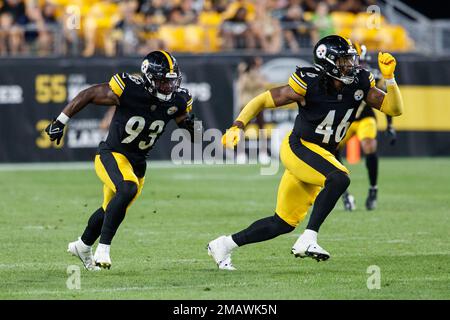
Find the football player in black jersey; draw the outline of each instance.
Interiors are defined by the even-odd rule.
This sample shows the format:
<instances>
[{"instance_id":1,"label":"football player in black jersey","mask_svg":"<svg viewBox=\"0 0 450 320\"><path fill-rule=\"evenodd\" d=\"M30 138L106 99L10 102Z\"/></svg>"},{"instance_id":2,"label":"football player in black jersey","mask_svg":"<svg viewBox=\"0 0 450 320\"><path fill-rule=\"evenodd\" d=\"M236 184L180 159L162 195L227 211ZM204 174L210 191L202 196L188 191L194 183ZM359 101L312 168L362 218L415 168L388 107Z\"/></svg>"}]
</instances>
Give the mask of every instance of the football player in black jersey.
<instances>
[{"instance_id":1,"label":"football player in black jersey","mask_svg":"<svg viewBox=\"0 0 450 320\"><path fill-rule=\"evenodd\" d=\"M368 172L370 186L365 204L367 210L375 210L377 203L377 194L378 190L377 186L378 170L377 137L377 124L374 110L363 101L362 101L356 112L355 120L350 126L345 137L340 143L336 154L336 158L341 161L340 151L345 145L349 139L356 135L361 143L361 148L365 157L365 161ZM367 49L364 45L354 42L354 46L358 53L361 65L372 73L376 82L376 86L382 90L386 90L384 80L381 76L380 72L376 69L369 67L368 62L370 58L367 53ZM345 210L352 211L356 209L355 198L346 190L342 196ZM396 132L393 126L391 116L386 115L387 121L387 126L386 133L389 139L391 145L395 144L396 138Z\"/></svg>"},{"instance_id":2,"label":"football player in black jersey","mask_svg":"<svg viewBox=\"0 0 450 320\"><path fill-rule=\"evenodd\" d=\"M45 129L51 140L56 140L58 145L63 136L64 128L72 117L90 103L98 105L116 106L106 140L100 143L95 160L95 171L102 182L104 195L103 204L92 214L82 236L76 241L69 243L68 252L80 258L87 270L97 270L111 267L110 250L111 242L129 207L142 191L146 167L146 156L162 134L168 122L174 119L179 127L186 129L191 133L191 140L194 136L194 118L191 112L193 99L187 90L180 87L181 75L177 61L170 53L161 50L149 53L144 59L141 65L141 75L133 75L122 73L113 75L109 82L94 85L82 91L64 108L62 113ZM100 237L99 243L93 256L92 245Z\"/></svg>"},{"instance_id":3,"label":"football player in black jersey","mask_svg":"<svg viewBox=\"0 0 450 320\"><path fill-rule=\"evenodd\" d=\"M248 244L267 240L292 231L305 217L310 206L315 203L307 226L290 251L297 257L310 257L319 261L328 259L331 255L317 244L317 236L320 227L350 183L348 171L334 156L337 147L353 121L361 101L365 101L368 105L392 116L401 115L403 108L402 98L394 77L396 62L392 55L380 52L378 57L380 70L387 82L387 94L375 87L375 80L372 74L359 66L357 53L350 41L339 36L333 35L320 39L314 48L314 68L297 68L290 78L288 84L265 92L252 99L243 109L231 127L223 136L222 143L228 147L233 147L239 142L243 129L250 120L264 108L273 108L294 102L298 103L299 111L292 132L285 137L281 147L280 156L285 168L279 187L275 215L256 221L247 228L232 235L219 237L208 244L207 249L220 269L234 270L231 260L231 253L234 248Z\"/></svg>"}]
</instances>

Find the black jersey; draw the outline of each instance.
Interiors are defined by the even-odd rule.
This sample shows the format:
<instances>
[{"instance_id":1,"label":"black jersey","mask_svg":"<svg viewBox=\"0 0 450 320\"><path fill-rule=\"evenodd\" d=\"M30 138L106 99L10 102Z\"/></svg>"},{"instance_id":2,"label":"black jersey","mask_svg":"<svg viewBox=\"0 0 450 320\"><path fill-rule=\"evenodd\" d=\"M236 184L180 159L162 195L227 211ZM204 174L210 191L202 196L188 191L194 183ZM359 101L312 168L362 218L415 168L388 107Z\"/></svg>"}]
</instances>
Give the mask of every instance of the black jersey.
<instances>
[{"instance_id":1,"label":"black jersey","mask_svg":"<svg viewBox=\"0 0 450 320\"><path fill-rule=\"evenodd\" d=\"M359 107L357 111L355 121L361 120L365 118L371 117L376 119L376 116L374 110L370 107L363 101ZM385 91L386 89L379 86L380 82L382 78L381 72L378 69L367 66L367 70L371 72L373 75L377 86L381 89Z\"/></svg>"},{"instance_id":2,"label":"black jersey","mask_svg":"<svg viewBox=\"0 0 450 320\"><path fill-rule=\"evenodd\" d=\"M337 91L333 88L326 88L318 71L314 68L297 68L296 72L292 74L289 80L289 84L294 91L304 96L306 104L302 107L299 103L299 113L296 118L293 130L293 134L304 140L317 144L332 152L336 150L338 144L344 137L350 125L355 119L356 112L360 104L367 96L368 90L376 84L373 75L368 71L364 69L359 70L353 83L342 87L341 91Z\"/></svg>"},{"instance_id":3,"label":"black jersey","mask_svg":"<svg viewBox=\"0 0 450 320\"><path fill-rule=\"evenodd\" d=\"M162 101L153 96L149 92L144 86L144 80L139 76L124 73L120 74L115 74L110 80L109 84L113 92L119 97L120 105L116 107L116 110L111 122L108 135L106 141L100 144L99 149L103 150L107 149L124 154L130 162L135 163L145 161L147 155L162 134L168 122L184 113L189 112L192 106L192 97L187 90L181 88L173 94L171 100L167 101Z\"/></svg>"}]
</instances>

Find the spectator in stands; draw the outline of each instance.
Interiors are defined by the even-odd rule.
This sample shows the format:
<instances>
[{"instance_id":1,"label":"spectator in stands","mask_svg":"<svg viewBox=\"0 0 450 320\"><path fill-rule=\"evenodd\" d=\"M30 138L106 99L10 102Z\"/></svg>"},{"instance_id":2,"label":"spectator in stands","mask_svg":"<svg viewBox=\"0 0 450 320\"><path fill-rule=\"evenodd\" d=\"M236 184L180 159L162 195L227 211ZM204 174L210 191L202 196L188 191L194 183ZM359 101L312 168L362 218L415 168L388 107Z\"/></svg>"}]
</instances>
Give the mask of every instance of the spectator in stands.
<instances>
[{"instance_id":1,"label":"spectator in stands","mask_svg":"<svg viewBox=\"0 0 450 320\"><path fill-rule=\"evenodd\" d=\"M227 19L223 22L221 26L220 35L222 36L223 42L222 48L225 50L236 49L245 49L247 48L251 49L255 48L255 37L253 33L247 20L247 9L244 7L240 7L232 18Z\"/></svg>"},{"instance_id":2,"label":"spectator in stands","mask_svg":"<svg viewBox=\"0 0 450 320\"><path fill-rule=\"evenodd\" d=\"M280 24L278 20L271 16L272 8L268 0L261 0L256 3L255 13L258 18L251 22L252 33L253 33L258 44L257 48L261 49L265 52L270 53L276 53L281 51L282 45L282 32Z\"/></svg>"},{"instance_id":3,"label":"spectator in stands","mask_svg":"<svg viewBox=\"0 0 450 320\"><path fill-rule=\"evenodd\" d=\"M147 0L141 5L140 9L140 13L141 11L146 17L146 21L152 20L151 21L152 24L158 24L160 25L166 22L169 11L169 7L166 5L164 0Z\"/></svg>"},{"instance_id":4,"label":"spectator in stands","mask_svg":"<svg viewBox=\"0 0 450 320\"><path fill-rule=\"evenodd\" d=\"M194 4L193 0L182 0L179 7L181 9L182 17L182 23L185 24L191 24L196 23L198 15L198 14L194 8Z\"/></svg>"},{"instance_id":5,"label":"spectator in stands","mask_svg":"<svg viewBox=\"0 0 450 320\"><path fill-rule=\"evenodd\" d=\"M253 21L255 18L255 7L254 3L248 0L235 0L230 2L226 9L224 13L223 11L223 16L224 20L228 20L231 19L236 16L239 10L244 8L246 13L245 17L246 21Z\"/></svg>"},{"instance_id":6,"label":"spectator in stands","mask_svg":"<svg viewBox=\"0 0 450 320\"><path fill-rule=\"evenodd\" d=\"M302 6L304 10L305 11L312 12L316 10L317 5L317 1L315 0L303 0L302 2Z\"/></svg>"},{"instance_id":7,"label":"spectator in stands","mask_svg":"<svg viewBox=\"0 0 450 320\"><path fill-rule=\"evenodd\" d=\"M228 6L229 2L229 0L205 0L205 5L206 3L206 2L210 2L213 10L219 13L224 13L226 10Z\"/></svg>"},{"instance_id":8,"label":"spectator in stands","mask_svg":"<svg viewBox=\"0 0 450 320\"><path fill-rule=\"evenodd\" d=\"M138 44L139 16L135 14L137 7L137 1L128 1L120 3L120 8L122 19L116 23L113 29L109 32L105 33L105 54L108 56L117 56L117 49L119 49L120 53L124 55L128 55L136 53Z\"/></svg>"},{"instance_id":9,"label":"spectator in stands","mask_svg":"<svg viewBox=\"0 0 450 320\"><path fill-rule=\"evenodd\" d=\"M324 37L335 33L333 22L329 13L329 8L326 2L320 2L317 6L315 13L312 19L313 28L312 33L313 43L315 43L320 39Z\"/></svg>"},{"instance_id":10,"label":"spectator in stands","mask_svg":"<svg viewBox=\"0 0 450 320\"><path fill-rule=\"evenodd\" d=\"M157 50L167 50L166 45L163 39L159 35L158 31L160 27L158 21L160 17L150 14L146 14L144 17L144 23L138 34L138 37L140 42L138 50L138 55L145 56L149 52Z\"/></svg>"},{"instance_id":11,"label":"spectator in stands","mask_svg":"<svg viewBox=\"0 0 450 320\"><path fill-rule=\"evenodd\" d=\"M284 10L284 14L280 19L282 24L283 30L283 35L285 46L289 49L294 52L298 52L300 48L300 44L302 36L307 33L309 34L309 30L305 30L302 28L300 26L305 24L304 13L299 0L295 1L290 1L288 5Z\"/></svg>"},{"instance_id":12,"label":"spectator in stands","mask_svg":"<svg viewBox=\"0 0 450 320\"><path fill-rule=\"evenodd\" d=\"M364 1L360 0L342 0L337 10L342 11L354 13L356 14L357 13L365 11L367 6L365 5ZM332 7L330 11L334 11Z\"/></svg>"},{"instance_id":13,"label":"spectator in stands","mask_svg":"<svg viewBox=\"0 0 450 320\"><path fill-rule=\"evenodd\" d=\"M23 0L6 0L0 3L0 54L5 55L9 52L13 55L16 55L20 53L24 53L26 49L24 40L25 32L25 26L29 20L26 14L26 7Z\"/></svg>"},{"instance_id":14,"label":"spectator in stands","mask_svg":"<svg viewBox=\"0 0 450 320\"><path fill-rule=\"evenodd\" d=\"M328 11L330 12L337 11L342 11L341 7L343 2L347 1L345 0L325 0L326 3L328 7ZM360 1L362 0L358 0L356 1ZM316 8L317 10L317 7Z\"/></svg>"},{"instance_id":15,"label":"spectator in stands","mask_svg":"<svg viewBox=\"0 0 450 320\"><path fill-rule=\"evenodd\" d=\"M54 35L59 29L59 24L56 17L56 6L48 1L46 1L41 8L37 7L30 8L29 11L34 13L29 17L33 16L32 17L33 24L32 25L37 33L37 45L36 47L38 55L43 56L50 54L54 48L53 47Z\"/></svg>"}]
</instances>

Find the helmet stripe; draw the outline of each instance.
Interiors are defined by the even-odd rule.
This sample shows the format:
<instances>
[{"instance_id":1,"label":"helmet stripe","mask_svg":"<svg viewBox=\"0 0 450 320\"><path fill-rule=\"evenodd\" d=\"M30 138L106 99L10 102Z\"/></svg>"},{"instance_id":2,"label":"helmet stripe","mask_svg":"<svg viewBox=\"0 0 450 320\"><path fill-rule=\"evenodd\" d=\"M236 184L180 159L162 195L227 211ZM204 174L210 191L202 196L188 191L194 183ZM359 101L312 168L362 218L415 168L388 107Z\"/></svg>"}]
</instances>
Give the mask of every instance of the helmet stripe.
<instances>
[{"instance_id":1,"label":"helmet stripe","mask_svg":"<svg viewBox=\"0 0 450 320\"><path fill-rule=\"evenodd\" d=\"M170 72L173 72L173 61L171 57L166 51L160 50L159 51L163 53L168 61L170 70Z\"/></svg>"}]
</instances>

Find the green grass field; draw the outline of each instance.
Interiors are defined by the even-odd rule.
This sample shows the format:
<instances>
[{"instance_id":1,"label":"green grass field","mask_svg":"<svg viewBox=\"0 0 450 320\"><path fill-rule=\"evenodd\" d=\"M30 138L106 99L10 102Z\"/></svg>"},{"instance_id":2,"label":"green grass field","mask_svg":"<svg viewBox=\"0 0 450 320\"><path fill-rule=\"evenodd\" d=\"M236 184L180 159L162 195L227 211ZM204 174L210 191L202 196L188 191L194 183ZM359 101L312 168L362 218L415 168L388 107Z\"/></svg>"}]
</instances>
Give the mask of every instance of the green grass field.
<instances>
[{"instance_id":1,"label":"green grass field","mask_svg":"<svg viewBox=\"0 0 450 320\"><path fill-rule=\"evenodd\" d=\"M363 209L368 185L364 163L350 167L352 180L350 190L356 197L358 210L352 213L344 212L341 201L322 226L319 243L333 255L329 261L319 263L310 259L294 259L289 250L307 221L294 232L269 241L240 248L235 251L233 261L238 270L234 272L219 271L205 250L206 243L217 236L241 230L255 220L273 214L280 175L260 176L258 166L197 166L149 168L143 195L132 206L113 243L111 255L113 263L111 270L91 273L81 269L81 290L70 290L66 288L67 266L72 265L82 266L80 262L66 252L67 243L80 235L90 215L101 203L102 187L93 170L62 170L0 171L0 299L450 299L450 159L380 159L379 208L372 213ZM381 271L381 289L367 289L367 267L378 265Z\"/></svg>"}]
</instances>

